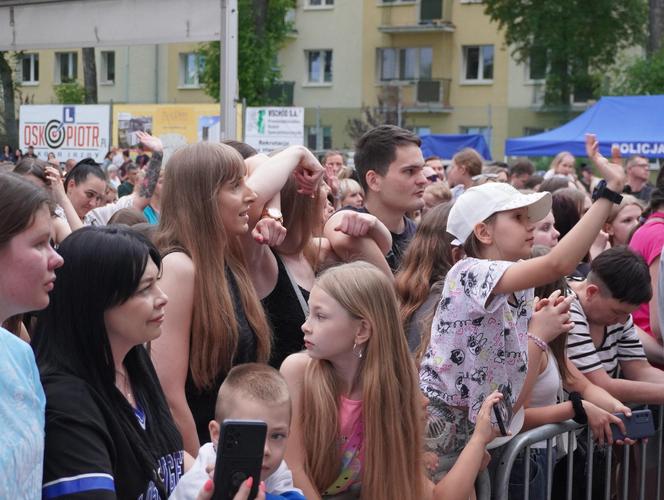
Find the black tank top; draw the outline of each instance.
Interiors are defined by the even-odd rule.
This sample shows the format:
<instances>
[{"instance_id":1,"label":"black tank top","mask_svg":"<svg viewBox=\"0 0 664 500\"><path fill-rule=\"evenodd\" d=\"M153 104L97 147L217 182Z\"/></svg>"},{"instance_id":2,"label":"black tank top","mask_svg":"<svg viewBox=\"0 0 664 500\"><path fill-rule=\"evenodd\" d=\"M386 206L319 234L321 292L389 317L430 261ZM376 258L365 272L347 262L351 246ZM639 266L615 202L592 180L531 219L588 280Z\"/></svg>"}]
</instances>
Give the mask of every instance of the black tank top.
<instances>
[{"instance_id":1,"label":"black tank top","mask_svg":"<svg viewBox=\"0 0 664 500\"><path fill-rule=\"evenodd\" d=\"M226 376L227 372L219 372L216 377L213 386L209 389L200 390L195 386L189 370L185 387L186 398L195 422L200 444L210 442L208 424L214 417L215 407L218 391ZM239 333L237 350L233 362L233 366L249 362L257 362L257 346L255 334L248 321L241 302L238 285L231 270L226 267L226 276L234 306Z\"/></svg>"},{"instance_id":2,"label":"black tank top","mask_svg":"<svg viewBox=\"0 0 664 500\"><path fill-rule=\"evenodd\" d=\"M268 317L273 333L273 339L272 352L269 364L278 369L285 358L289 355L304 349L303 333L301 327L306 319L295 291L286 271L285 265L277 253L273 251L278 265L278 275L277 282L272 292L261 301ZM305 300L309 299L309 291L299 286L299 288Z\"/></svg>"}]
</instances>

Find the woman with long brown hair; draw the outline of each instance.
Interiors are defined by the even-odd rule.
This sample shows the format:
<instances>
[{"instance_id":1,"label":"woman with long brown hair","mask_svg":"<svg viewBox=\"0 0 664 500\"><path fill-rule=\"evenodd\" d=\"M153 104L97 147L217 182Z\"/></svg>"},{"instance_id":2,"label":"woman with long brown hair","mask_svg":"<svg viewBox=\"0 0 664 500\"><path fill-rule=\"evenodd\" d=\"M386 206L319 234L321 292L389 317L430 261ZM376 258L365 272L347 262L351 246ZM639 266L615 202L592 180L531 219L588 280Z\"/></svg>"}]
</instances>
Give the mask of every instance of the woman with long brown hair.
<instances>
[{"instance_id":1,"label":"woman with long brown hair","mask_svg":"<svg viewBox=\"0 0 664 500\"><path fill-rule=\"evenodd\" d=\"M445 276L454 263L460 256L460 249L451 245L452 238L446 232L448 215L453 203L445 203L434 207L423 217L415 235L408 248L395 278L396 291L400 299L400 313L410 351L422 354L428 345L428 340L435 307L440 297Z\"/></svg>"},{"instance_id":2,"label":"woman with long brown hair","mask_svg":"<svg viewBox=\"0 0 664 500\"><path fill-rule=\"evenodd\" d=\"M217 391L227 372L236 364L253 361L267 362L270 353L271 332L248 268L253 268L252 245L249 229L259 220L261 208L280 188L295 168L302 188L310 195L322 175L322 167L304 153L304 148L288 148L258 168L245 182L246 168L242 157L232 148L223 144L200 143L184 147L173 154L167 165L163 186L161 219L155 242L164 254L161 286L171 299L164 321L162 336L152 343L152 356L174 418L183 437L185 449L194 456L208 435L207 424L213 417ZM300 161L290 161L299 155Z\"/></svg>"}]
</instances>

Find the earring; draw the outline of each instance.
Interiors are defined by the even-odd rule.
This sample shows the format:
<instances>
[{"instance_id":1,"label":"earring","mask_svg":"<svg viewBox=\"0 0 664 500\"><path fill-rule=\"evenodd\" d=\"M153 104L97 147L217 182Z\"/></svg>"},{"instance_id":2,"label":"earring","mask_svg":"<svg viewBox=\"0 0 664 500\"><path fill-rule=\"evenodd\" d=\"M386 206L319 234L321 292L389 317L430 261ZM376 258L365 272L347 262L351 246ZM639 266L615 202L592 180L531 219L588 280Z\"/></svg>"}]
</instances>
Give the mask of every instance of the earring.
<instances>
[{"instance_id":1,"label":"earring","mask_svg":"<svg viewBox=\"0 0 664 500\"><path fill-rule=\"evenodd\" d=\"M363 353L361 348L360 346L359 352L356 352L356 349L357 345L355 342L352 349L354 354L355 353L358 357L360 359L362 359L363 355Z\"/></svg>"}]
</instances>

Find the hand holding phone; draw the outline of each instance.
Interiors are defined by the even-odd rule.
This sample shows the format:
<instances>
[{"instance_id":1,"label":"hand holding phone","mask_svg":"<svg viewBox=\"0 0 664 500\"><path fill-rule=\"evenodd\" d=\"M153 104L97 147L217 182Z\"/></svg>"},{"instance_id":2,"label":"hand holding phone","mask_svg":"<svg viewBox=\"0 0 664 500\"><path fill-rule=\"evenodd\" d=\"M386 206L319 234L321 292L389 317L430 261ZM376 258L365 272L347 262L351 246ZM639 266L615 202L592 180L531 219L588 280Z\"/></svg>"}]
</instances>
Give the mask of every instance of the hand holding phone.
<instances>
[{"instance_id":1,"label":"hand holding phone","mask_svg":"<svg viewBox=\"0 0 664 500\"><path fill-rule=\"evenodd\" d=\"M214 475L214 500L232 500L243 482L249 477L253 478L252 488L247 499L252 500L256 497L261 479L261 472L267 428L266 422L251 420L226 420L222 423L219 441L217 448L217 457Z\"/></svg>"},{"instance_id":2,"label":"hand holding phone","mask_svg":"<svg viewBox=\"0 0 664 500\"><path fill-rule=\"evenodd\" d=\"M619 427L615 424L611 424L611 430L614 441L619 440L623 440L627 438L634 440L646 438L653 436L655 432L654 424L651 410L646 409L633 411L631 417L627 417L624 413L614 413L614 415L621 419L624 423L627 434L623 434Z\"/></svg>"},{"instance_id":3,"label":"hand holding phone","mask_svg":"<svg viewBox=\"0 0 664 500\"><path fill-rule=\"evenodd\" d=\"M512 403L509 396L509 392L502 386L497 389L505 397L494 404L493 409L499 429L502 436L507 436L513 415L513 410Z\"/></svg>"}]
</instances>

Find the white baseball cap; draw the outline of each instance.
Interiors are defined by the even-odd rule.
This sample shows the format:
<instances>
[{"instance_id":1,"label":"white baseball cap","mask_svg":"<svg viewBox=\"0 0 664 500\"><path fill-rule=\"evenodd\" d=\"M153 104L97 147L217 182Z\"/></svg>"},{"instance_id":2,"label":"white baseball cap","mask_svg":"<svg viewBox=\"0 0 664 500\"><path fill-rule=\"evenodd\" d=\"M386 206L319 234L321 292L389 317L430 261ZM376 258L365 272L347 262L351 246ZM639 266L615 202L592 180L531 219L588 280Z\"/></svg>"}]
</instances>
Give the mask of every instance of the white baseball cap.
<instances>
[{"instance_id":1,"label":"white baseball cap","mask_svg":"<svg viewBox=\"0 0 664 500\"><path fill-rule=\"evenodd\" d=\"M547 192L523 194L507 183L490 183L470 188L457 198L449 213L447 231L460 242L464 243L472 233L475 226L495 213L524 207L528 207L528 217L531 222L536 222L544 218L551 211L552 200L551 193Z\"/></svg>"}]
</instances>

